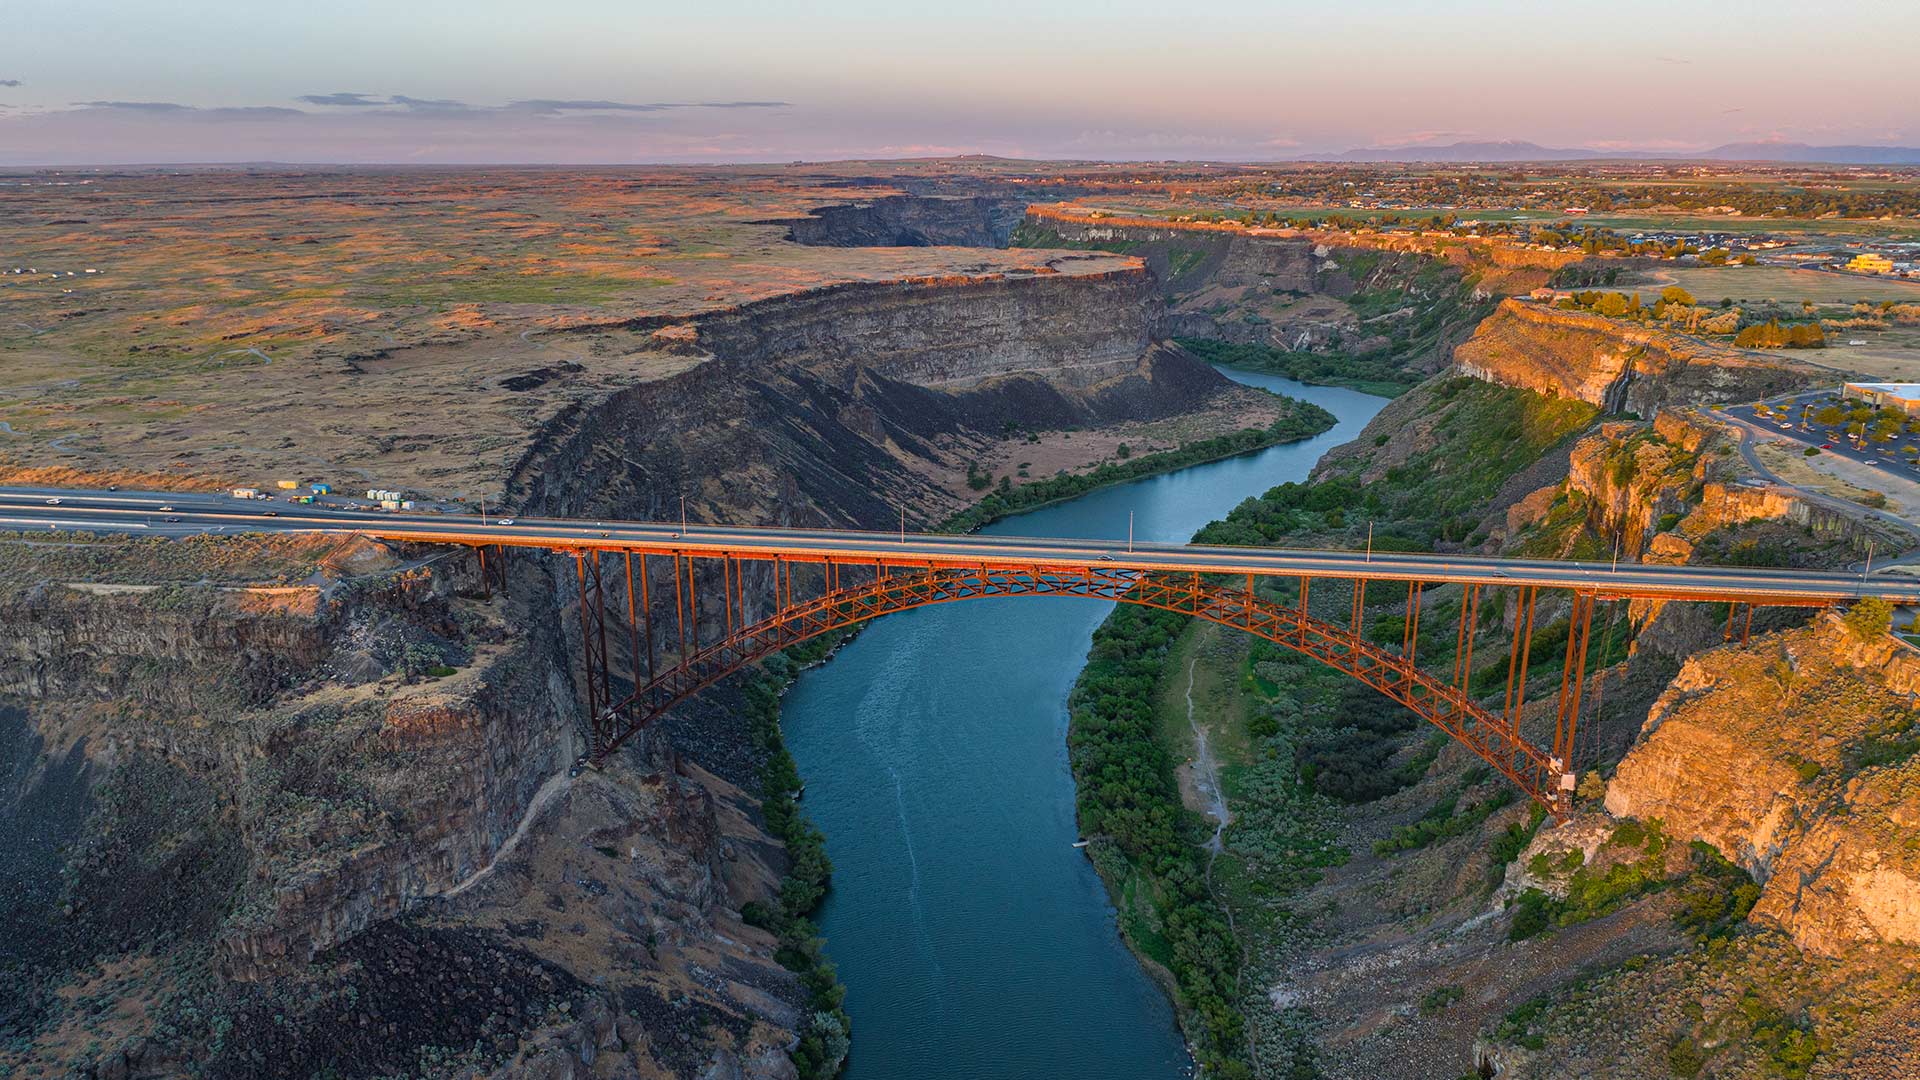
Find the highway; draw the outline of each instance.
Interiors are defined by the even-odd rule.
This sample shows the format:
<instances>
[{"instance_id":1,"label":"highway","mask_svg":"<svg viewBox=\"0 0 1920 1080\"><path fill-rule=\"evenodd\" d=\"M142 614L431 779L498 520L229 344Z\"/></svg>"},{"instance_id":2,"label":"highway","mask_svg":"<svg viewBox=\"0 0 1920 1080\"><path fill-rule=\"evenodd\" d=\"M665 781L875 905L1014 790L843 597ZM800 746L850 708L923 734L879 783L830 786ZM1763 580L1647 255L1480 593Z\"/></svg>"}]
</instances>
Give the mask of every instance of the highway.
<instances>
[{"instance_id":1,"label":"highway","mask_svg":"<svg viewBox=\"0 0 1920 1080\"><path fill-rule=\"evenodd\" d=\"M1604 597L1719 600L1773 604L1826 604L1877 595L1901 604L1920 603L1920 579L1899 576L1739 567L1500 559L1456 555L1141 544L1130 550L1126 539L1088 540L801 529L492 517L437 513L397 512L338 505L317 507L205 494L94 491L0 487L0 530L113 532L155 536L289 532L364 536L397 541L685 555L922 566L978 567L983 564L1075 572L1086 568L1368 579L1578 589Z\"/></svg>"}]
</instances>

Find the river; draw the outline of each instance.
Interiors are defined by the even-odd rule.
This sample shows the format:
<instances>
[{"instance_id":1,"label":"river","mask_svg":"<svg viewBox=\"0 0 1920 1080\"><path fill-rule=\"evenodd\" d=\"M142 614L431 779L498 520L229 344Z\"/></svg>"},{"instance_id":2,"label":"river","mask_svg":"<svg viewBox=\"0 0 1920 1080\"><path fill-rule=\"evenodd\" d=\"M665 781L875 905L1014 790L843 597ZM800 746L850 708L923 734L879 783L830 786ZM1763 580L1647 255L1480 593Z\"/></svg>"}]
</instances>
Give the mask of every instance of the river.
<instances>
[{"instance_id":1,"label":"river","mask_svg":"<svg viewBox=\"0 0 1920 1080\"><path fill-rule=\"evenodd\" d=\"M826 834L833 887L817 918L845 985L854 1034L848 1080L1002 1080L1006 1078L1176 1078L1192 1070L1167 999L1125 948L1101 881L1079 849L1066 747L1066 699L1110 602L1078 598L1034 598L924 607L877 620L826 665L803 674L782 703L785 738L806 782L805 809ZM1353 439L1386 399L1222 367L1229 378L1321 404L1339 418L1335 427L1316 438L1101 490L994 524L983 532L1005 535L1124 539L1131 510L1137 540L1180 543L1248 497L1305 475L1328 448Z\"/></svg>"}]
</instances>

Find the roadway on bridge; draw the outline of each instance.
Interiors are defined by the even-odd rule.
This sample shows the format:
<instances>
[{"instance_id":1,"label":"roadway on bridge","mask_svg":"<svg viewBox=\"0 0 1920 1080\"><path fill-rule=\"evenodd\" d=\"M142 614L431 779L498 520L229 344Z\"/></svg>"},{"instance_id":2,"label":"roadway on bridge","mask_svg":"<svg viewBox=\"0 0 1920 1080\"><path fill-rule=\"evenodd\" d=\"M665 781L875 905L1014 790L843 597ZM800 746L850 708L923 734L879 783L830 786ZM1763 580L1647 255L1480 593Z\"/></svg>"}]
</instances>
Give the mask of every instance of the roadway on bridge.
<instances>
[{"instance_id":1,"label":"roadway on bridge","mask_svg":"<svg viewBox=\"0 0 1920 1080\"><path fill-rule=\"evenodd\" d=\"M0 487L0 529L111 532L171 536L252 532L306 532L419 542L742 557L966 567L988 564L1029 565L1061 570L1097 568L1484 584L1590 590L1601 596L1821 604L1877 595L1899 603L1920 603L1920 580L1904 576L1741 567L1503 559L1453 555L1141 544L1130 549L1124 537L1110 541L803 529L494 517L299 505L218 495Z\"/></svg>"}]
</instances>

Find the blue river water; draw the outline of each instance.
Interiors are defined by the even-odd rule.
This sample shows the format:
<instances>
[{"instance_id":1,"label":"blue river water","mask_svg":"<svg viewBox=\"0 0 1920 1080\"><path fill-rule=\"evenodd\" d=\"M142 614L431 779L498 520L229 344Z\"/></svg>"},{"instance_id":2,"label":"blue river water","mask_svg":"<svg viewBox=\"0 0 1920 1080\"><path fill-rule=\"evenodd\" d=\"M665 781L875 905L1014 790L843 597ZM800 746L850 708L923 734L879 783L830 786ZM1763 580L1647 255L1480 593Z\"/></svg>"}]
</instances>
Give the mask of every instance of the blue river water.
<instances>
[{"instance_id":1,"label":"blue river water","mask_svg":"<svg viewBox=\"0 0 1920 1080\"><path fill-rule=\"evenodd\" d=\"M846 987L855 1040L846 1075L851 1080L999 1080L1022 1077L1113 1079L1182 1077L1192 1066L1166 998L1124 947L1103 885L1079 849L1066 747L1066 699L1110 602L1079 598L1030 598L935 606L878 619L827 664L802 675L782 705L786 740L806 781L805 809L826 834L834 881L818 919ZM1131 510L1138 540L1180 542L1245 499L1284 481L1303 479L1326 449L1352 439L1385 402L1380 397L1222 368L1232 379L1319 403L1340 418L1334 429L1313 439L1122 485L996 523L989 534L1124 539Z\"/></svg>"}]
</instances>

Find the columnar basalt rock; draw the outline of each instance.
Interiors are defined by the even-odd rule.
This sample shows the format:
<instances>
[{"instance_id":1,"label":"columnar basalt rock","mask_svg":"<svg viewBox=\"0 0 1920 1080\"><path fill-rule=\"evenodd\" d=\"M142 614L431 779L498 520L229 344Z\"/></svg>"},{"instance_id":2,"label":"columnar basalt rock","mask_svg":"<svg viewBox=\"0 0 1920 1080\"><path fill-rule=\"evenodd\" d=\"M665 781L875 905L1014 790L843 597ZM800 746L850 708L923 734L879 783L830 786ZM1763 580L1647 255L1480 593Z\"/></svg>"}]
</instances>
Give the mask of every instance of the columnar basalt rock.
<instances>
[{"instance_id":1,"label":"columnar basalt rock","mask_svg":"<svg viewBox=\"0 0 1920 1080\"><path fill-rule=\"evenodd\" d=\"M1606 809L1615 816L1662 820L1670 836L1706 841L1751 873L1764 887L1753 917L1782 927L1807 951L1836 956L1862 943L1920 945L1920 864L1907 841L1920 818L1920 757L1866 757L1871 746L1909 734L1907 720L1920 684L1920 654L1888 637L1865 640L1831 613L1807 628L1768 635L1745 647L1729 646L1690 658L1648 715L1641 741L1621 763L1607 790Z\"/></svg>"},{"instance_id":2,"label":"columnar basalt rock","mask_svg":"<svg viewBox=\"0 0 1920 1080\"><path fill-rule=\"evenodd\" d=\"M1508 299L1454 352L1453 364L1461 373L1554 396L1576 398L1610 411L1631 411L1648 418L1666 407L1757 399L1810 385L1824 377L1819 370L1787 356L1761 355L1587 312L1554 309L1536 302Z\"/></svg>"}]
</instances>

